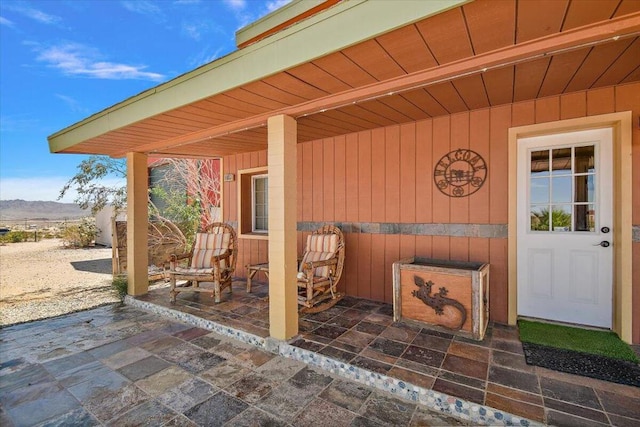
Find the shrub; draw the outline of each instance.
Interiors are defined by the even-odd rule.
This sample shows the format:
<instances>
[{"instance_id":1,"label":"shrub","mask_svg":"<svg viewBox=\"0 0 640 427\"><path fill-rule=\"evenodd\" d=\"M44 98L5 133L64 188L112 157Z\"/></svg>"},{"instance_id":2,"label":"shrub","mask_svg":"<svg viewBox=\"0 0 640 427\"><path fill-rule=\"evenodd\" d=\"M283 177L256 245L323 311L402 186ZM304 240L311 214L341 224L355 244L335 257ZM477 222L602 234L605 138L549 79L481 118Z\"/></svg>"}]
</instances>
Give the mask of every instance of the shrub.
<instances>
[{"instance_id":1,"label":"shrub","mask_svg":"<svg viewBox=\"0 0 640 427\"><path fill-rule=\"evenodd\" d=\"M65 246L78 247L87 247L94 243L96 237L98 232L98 229L95 224L95 220L84 218L80 224L69 225L62 230L61 237Z\"/></svg>"},{"instance_id":2,"label":"shrub","mask_svg":"<svg viewBox=\"0 0 640 427\"><path fill-rule=\"evenodd\" d=\"M128 281L126 276L122 275L118 275L113 277L112 283L112 287L119 299L123 302L126 295L128 291Z\"/></svg>"}]
</instances>

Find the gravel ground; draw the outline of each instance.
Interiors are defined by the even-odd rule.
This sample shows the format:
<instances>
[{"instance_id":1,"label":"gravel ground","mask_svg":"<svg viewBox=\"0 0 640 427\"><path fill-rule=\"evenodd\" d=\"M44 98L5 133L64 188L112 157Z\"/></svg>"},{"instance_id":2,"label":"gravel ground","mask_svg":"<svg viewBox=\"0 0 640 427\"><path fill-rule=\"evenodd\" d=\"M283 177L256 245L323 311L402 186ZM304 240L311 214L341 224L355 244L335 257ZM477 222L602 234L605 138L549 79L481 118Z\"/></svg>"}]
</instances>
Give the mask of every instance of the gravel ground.
<instances>
[{"instance_id":1,"label":"gravel ground","mask_svg":"<svg viewBox=\"0 0 640 427\"><path fill-rule=\"evenodd\" d=\"M0 247L0 325L7 325L56 316L119 301L111 288L112 274L111 263L112 249L100 247L81 249L64 248L60 239L51 239L38 242L10 243Z\"/></svg>"}]
</instances>

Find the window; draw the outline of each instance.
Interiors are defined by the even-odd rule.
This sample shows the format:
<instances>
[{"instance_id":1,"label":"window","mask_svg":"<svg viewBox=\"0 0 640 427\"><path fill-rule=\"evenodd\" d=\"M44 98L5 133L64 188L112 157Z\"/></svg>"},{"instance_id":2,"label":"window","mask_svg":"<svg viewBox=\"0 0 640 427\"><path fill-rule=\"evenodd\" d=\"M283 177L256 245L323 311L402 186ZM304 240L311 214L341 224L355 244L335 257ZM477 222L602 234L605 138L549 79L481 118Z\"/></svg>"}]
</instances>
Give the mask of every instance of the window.
<instances>
[{"instance_id":1,"label":"window","mask_svg":"<svg viewBox=\"0 0 640 427\"><path fill-rule=\"evenodd\" d=\"M268 181L267 166L248 169L238 170L238 229L240 238L255 239L268 239Z\"/></svg>"},{"instance_id":2,"label":"window","mask_svg":"<svg viewBox=\"0 0 640 427\"><path fill-rule=\"evenodd\" d=\"M256 175L252 176L252 232L265 233L268 231L268 178L266 174L264 175Z\"/></svg>"}]
</instances>

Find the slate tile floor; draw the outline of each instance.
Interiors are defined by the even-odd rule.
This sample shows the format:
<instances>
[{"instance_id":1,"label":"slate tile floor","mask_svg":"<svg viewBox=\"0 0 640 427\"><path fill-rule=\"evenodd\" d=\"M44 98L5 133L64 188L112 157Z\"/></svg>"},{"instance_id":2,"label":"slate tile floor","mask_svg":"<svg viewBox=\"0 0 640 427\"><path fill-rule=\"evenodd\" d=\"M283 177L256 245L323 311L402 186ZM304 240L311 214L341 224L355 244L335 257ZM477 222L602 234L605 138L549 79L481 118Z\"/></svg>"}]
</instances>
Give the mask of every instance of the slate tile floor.
<instances>
[{"instance_id":1,"label":"slate tile floor","mask_svg":"<svg viewBox=\"0 0 640 427\"><path fill-rule=\"evenodd\" d=\"M391 426L465 425L458 421L357 383L347 381L294 360L285 358L217 334L128 306L106 306L101 308L36 322L0 329L0 426L196 426Z\"/></svg>"},{"instance_id":2,"label":"slate tile floor","mask_svg":"<svg viewBox=\"0 0 640 427\"><path fill-rule=\"evenodd\" d=\"M302 315L299 320L300 337L291 343L296 346L417 385L498 409L533 420L554 425L581 426L615 425L626 426L640 426L640 388L616 384L527 365L518 336L517 328L496 324L490 326L484 340L479 342L452 335L445 331L393 322L392 305L346 297L332 308L320 313ZM175 305L170 304L166 288L157 289L140 298L158 305L173 308L263 337L268 337L268 287L263 283L254 281L252 294L245 293L244 282L238 281L233 285L233 295L223 291L223 301L216 305L208 295L194 294L180 294Z\"/></svg>"}]
</instances>

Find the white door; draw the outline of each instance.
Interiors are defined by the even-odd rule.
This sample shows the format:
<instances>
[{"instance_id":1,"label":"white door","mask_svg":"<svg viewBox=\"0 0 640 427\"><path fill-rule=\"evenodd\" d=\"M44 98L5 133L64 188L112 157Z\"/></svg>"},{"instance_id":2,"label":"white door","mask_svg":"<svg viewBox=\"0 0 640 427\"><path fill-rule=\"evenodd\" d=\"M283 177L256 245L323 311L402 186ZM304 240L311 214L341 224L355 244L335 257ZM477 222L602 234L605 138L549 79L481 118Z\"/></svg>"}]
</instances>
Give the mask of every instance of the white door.
<instances>
[{"instance_id":1,"label":"white door","mask_svg":"<svg viewBox=\"0 0 640 427\"><path fill-rule=\"evenodd\" d=\"M612 328L613 253L612 206L612 130L608 128L519 139L517 145L518 166L517 277L518 282L517 305L518 315L599 327Z\"/></svg>"}]
</instances>

